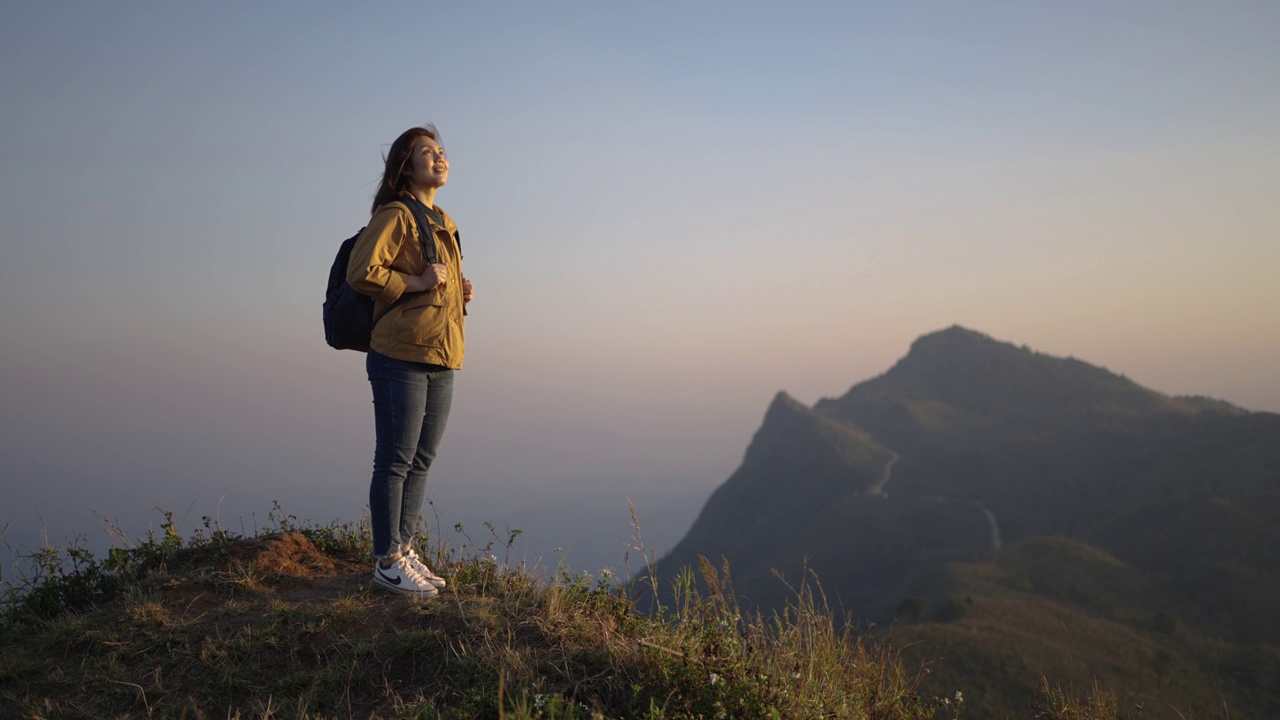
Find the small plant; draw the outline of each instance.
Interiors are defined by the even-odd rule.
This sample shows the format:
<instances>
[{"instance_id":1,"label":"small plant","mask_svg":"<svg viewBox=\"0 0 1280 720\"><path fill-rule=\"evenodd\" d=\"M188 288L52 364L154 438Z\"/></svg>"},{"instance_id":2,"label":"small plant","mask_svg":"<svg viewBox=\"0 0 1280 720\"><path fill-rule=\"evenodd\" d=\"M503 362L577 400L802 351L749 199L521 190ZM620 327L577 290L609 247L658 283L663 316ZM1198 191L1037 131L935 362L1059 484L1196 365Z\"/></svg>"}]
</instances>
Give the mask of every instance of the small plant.
<instances>
[{"instance_id":1,"label":"small plant","mask_svg":"<svg viewBox=\"0 0 1280 720\"><path fill-rule=\"evenodd\" d=\"M1041 718L1057 720L1114 720L1118 715L1118 704L1115 695L1102 689L1095 684L1087 696L1079 697L1053 685L1047 678L1041 677L1040 686L1031 703L1031 717L1037 719Z\"/></svg>"},{"instance_id":2,"label":"small plant","mask_svg":"<svg viewBox=\"0 0 1280 720\"><path fill-rule=\"evenodd\" d=\"M95 560L81 537L76 537L64 548L46 546L28 552L18 549L19 566L24 565L31 569L19 573L15 583L4 588L0 603L0 627L22 622L43 620L81 609L114 597L121 586L121 579L109 568Z\"/></svg>"}]
</instances>

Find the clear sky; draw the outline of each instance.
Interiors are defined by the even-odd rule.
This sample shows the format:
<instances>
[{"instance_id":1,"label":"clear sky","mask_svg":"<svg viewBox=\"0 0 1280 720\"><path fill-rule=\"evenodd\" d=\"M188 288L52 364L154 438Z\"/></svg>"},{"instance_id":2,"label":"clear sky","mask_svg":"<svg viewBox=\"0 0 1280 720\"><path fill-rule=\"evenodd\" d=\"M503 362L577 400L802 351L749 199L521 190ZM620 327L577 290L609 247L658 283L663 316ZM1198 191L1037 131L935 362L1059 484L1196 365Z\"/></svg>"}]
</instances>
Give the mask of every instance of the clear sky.
<instances>
[{"instance_id":1,"label":"clear sky","mask_svg":"<svg viewBox=\"0 0 1280 720\"><path fill-rule=\"evenodd\" d=\"M592 546L569 560L617 554L629 532L624 495L641 503L641 524L669 548L708 492L735 468L772 395L783 388L807 404L885 371L918 336L957 323L1000 339L1099 364L1164 393L1215 395L1253 410L1280 412L1280 4L1272 2L306 3L50 2L6 7L0 27L0 517L10 542L95 532L90 507L137 528L160 506L177 511L187 531L206 513L233 525L260 521L274 498L296 514L322 519L360 515L372 452L372 414L361 354L327 349L319 320L323 288L336 246L365 223L384 148L407 126L435 122L454 166L437 201L457 219L477 296L468 321L468 358L430 491L443 521L522 526L533 548Z\"/></svg>"}]
</instances>

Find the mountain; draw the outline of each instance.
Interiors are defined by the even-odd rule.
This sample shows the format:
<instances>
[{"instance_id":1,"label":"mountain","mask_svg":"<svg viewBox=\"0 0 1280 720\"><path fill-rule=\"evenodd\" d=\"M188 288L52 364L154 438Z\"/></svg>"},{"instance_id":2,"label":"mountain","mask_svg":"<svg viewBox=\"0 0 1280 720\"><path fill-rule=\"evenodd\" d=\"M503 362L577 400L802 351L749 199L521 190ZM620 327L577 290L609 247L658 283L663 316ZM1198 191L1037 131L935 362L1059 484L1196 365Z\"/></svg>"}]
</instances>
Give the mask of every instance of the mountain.
<instances>
[{"instance_id":1,"label":"mountain","mask_svg":"<svg viewBox=\"0 0 1280 720\"><path fill-rule=\"evenodd\" d=\"M698 555L729 559L739 589L751 588L751 603L776 607L787 596L787 585L771 580L775 568L794 580L799 576L806 556L815 545L811 529L815 511L850 498L864 498L894 454L871 439L866 433L815 412L783 393L778 394L766 412L764 421L749 445L742 466L711 496L687 535L663 561L663 567L697 566Z\"/></svg>"},{"instance_id":2,"label":"mountain","mask_svg":"<svg viewBox=\"0 0 1280 720\"><path fill-rule=\"evenodd\" d=\"M1233 699L1232 716L1280 716L1280 509L1280 417L1201 397L1170 397L1078 359L1052 357L957 326L920 337L889 371L809 408L782 393L774 399L738 470L713 494L687 536L657 566L662 578L704 557L731 567L738 596L764 611L783 608L794 582L811 570L829 596L861 623L896 624L921 662L939 661L932 676L939 682L965 683L994 712L1016 708L1032 667L1088 683L1099 676L1118 690L1163 692L1190 707L1220 708L1223 696Z\"/></svg>"}]
</instances>

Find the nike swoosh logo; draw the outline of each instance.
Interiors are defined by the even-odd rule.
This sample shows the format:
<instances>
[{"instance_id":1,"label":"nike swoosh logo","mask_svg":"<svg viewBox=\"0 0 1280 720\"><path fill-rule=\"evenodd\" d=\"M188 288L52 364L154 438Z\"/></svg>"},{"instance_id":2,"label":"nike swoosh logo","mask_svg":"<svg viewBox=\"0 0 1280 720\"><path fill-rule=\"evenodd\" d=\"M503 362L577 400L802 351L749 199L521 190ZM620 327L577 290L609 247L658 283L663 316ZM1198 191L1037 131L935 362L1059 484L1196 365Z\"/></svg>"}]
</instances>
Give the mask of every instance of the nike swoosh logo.
<instances>
[{"instance_id":1,"label":"nike swoosh logo","mask_svg":"<svg viewBox=\"0 0 1280 720\"><path fill-rule=\"evenodd\" d=\"M378 569L379 576L388 582L398 586L401 585L401 577L398 576L393 578L389 576L384 573L380 566Z\"/></svg>"}]
</instances>

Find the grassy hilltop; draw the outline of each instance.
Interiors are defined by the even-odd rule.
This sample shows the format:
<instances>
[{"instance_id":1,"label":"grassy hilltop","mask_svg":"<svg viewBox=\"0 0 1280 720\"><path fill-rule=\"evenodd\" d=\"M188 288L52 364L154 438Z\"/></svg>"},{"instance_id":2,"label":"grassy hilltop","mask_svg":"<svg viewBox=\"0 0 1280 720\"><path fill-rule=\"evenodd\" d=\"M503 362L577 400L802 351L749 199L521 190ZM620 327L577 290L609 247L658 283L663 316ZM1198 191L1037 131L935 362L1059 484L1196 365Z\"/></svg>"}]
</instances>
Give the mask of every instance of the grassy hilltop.
<instances>
[{"instance_id":1,"label":"grassy hilltop","mask_svg":"<svg viewBox=\"0 0 1280 720\"><path fill-rule=\"evenodd\" d=\"M648 616L637 613L632 598L644 580L623 583L562 569L549 581L523 567L509 567L496 557L514 538L465 543L455 548L419 539L451 586L436 599L418 602L375 589L369 579L367 531L347 525L316 526L278 513L258 537L240 537L211 525L185 539L167 522L162 533L99 560L78 548L43 549L31 557L36 573L4 590L0 625L0 717L49 718L643 718L881 718L887 720L990 718L981 708L965 707L962 693L932 698L917 690L928 670L906 665L891 643L859 636L828 611L816 582L796 588L784 610L765 616L743 612L734 599L727 570L702 563L698 593L690 571L661 595L673 599ZM1114 699L1099 693L1080 701L1037 679L1028 689L1025 718L1073 720L1117 718Z\"/></svg>"}]
</instances>

